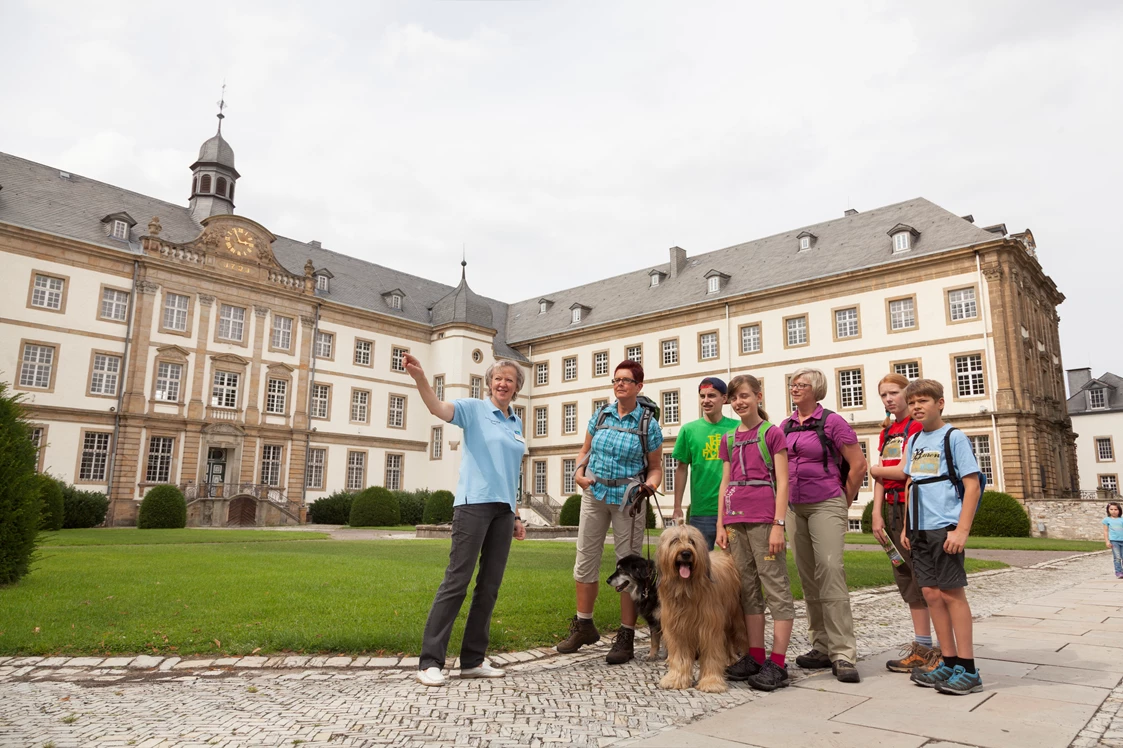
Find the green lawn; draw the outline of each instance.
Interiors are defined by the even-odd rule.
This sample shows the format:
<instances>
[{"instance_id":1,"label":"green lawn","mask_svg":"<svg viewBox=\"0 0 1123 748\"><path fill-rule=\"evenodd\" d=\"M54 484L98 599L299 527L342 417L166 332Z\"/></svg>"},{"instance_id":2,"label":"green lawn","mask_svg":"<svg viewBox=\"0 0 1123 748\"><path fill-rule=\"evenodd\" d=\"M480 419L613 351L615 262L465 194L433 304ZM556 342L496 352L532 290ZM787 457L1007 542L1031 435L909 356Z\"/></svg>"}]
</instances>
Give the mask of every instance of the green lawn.
<instances>
[{"instance_id":1,"label":"green lawn","mask_svg":"<svg viewBox=\"0 0 1123 748\"><path fill-rule=\"evenodd\" d=\"M150 543L141 531L61 531L42 549L32 572L17 584L0 589L0 654L101 654L150 652L164 654L236 654L288 652L417 653L428 609L447 563L448 541L303 541L309 533L254 532L242 539L233 531L188 531L182 544ZM551 645L564 636L573 610L573 545L548 542L515 543L491 629L493 648L499 652ZM845 557L851 588L891 584L892 573L886 557L880 552L846 552ZM603 629L612 629L619 620L618 596L602 593L596 620ZM80 544L92 535L136 544L98 545ZM457 653L466 607L453 632L452 654ZM969 571L1004 566L998 563L967 560ZM614 567L610 551L602 565L602 580ZM800 597L800 587L789 557L795 595ZM248 542L267 535L272 542Z\"/></svg>"},{"instance_id":2,"label":"green lawn","mask_svg":"<svg viewBox=\"0 0 1123 748\"><path fill-rule=\"evenodd\" d=\"M969 535L966 548L981 549L1057 551L1087 552L1106 549L1102 541L1073 540L1042 538L975 537ZM849 533L846 536L846 543L870 545L879 545L873 534Z\"/></svg>"},{"instance_id":3,"label":"green lawn","mask_svg":"<svg viewBox=\"0 0 1123 748\"><path fill-rule=\"evenodd\" d=\"M45 532L40 535L41 546L142 545L225 543L287 542L301 540L322 540L330 538L329 534L320 532L252 530L198 529L157 529L141 530L129 528L104 528L100 529L68 530L57 532Z\"/></svg>"}]
</instances>

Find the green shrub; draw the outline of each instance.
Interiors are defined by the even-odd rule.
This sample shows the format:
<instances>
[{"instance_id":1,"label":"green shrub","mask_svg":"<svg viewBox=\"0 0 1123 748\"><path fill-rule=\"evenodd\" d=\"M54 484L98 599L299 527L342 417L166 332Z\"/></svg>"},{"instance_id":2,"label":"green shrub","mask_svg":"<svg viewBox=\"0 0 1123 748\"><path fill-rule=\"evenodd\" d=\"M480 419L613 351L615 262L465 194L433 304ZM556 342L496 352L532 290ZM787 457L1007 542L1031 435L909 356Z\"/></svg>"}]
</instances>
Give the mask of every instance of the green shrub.
<instances>
[{"instance_id":1,"label":"green shrub","mask_svg":"<svg viewBox=\"0 0 1123 748\"><path fill-rule=\"evenodd\" d=\"M646 523L645 525L647 529L656 529L656 515L651 501L648 501L646 505Z\"/></svg>"},{"instance_id":2,"label":"green shrub","mask_svg":"<svg viewBox=\"0 0 1123 748\"><path fill-rule=\"evenodd\" d=\"M432 493L426 502L423 517L423 524L448 524L452 522L455 497L451 491L439 490Z\"/></svg>"},{"instance_id":3,"label":"green shrub","mask_svg":"<svg viewBox=\"0 0 1123 748\"><path fill-rule=\"evenodd\" d=\"M872 534L872 523L873 501L871 500L865 507L861 519L861 524L862 532L868 534ZM888 528L890 521L888 510L888 502L882 501L882 516L885 521L885 526Z\"/></svg>"},{"instance_id":4,"label":"green shrub","mask_svg":"<svg viewBox=\"0 0 1123 748\"><path fill-rule=\"evenodd\" d=\"M559 526L574 527L579 526L580 510L582 494L573 494L568 497L564 503L559 516Z\"/></svg>"},{"instance_id":5,"label":"green shrub","mask_svg":"<svg viewBox=\"0 0 1123 748\"><path fill-rule=\"evenodd\" d=\"M0 381L0 585L16 582L29 571L33 560L41 515L40 482L36 474L37 453L31 439L31 431L25 420L19 396L8 396L6 383Z\"/></svg>"},{"instance_id":6,"label":"green shrub","mask_svg":"<svg viewBox=\"0 0 1123 748\"><path fill-rule=\"evenodd\" d=\"M971 535L983 537L1031 537L1031 525L1028 515L1021 503L1008 494L995 491L985 491L971 528Z\"/></svg>"},{"instance_id":7,"label":"green shrub","mask_svg":"<svg viewBox=\"0 0 1123 748\"><path fill-rule=\"evenodd\" d=\"M183 494L175 485L159 485L148 491L142 500L138 516L137 527L141 529L177 529L186 527L186 502Z\"/></svg>"},{"instance_id":8,"label":"green shrub","mask_svg":"<svg viewBox=\"0 0 1123 748\"><path fill-rule=\"evenodd\" d=\"M80 490L69 484L61 484L64 504L64 517L63 528L68 529L90 528L100 525L105 521L109 504L107 497L102 492Z\"/></svg>"},{"instance_id":9,"label":"green shrub","mask_svg":"<svg viewBox=\"0 0 1123 748\"><path fill-rule=\"evenodd\" d=\"M354 498L348 524L353 527L394 526L400 524L400 507L397 499L386 487L370 487L359 493Z\"/></svg>"},{"instance_id":10,"label":"green shrub","mask_svg":"<svg viewBox=\"0 0 1123 748\"><path fill-rule=\"evenodd\" d=\"M41 519L39 529L47 531L56 531L62 529L65 517L65 511L62 485L59 481L46 474L37 475L42 505L41 510Z\"/></svg>"},{"instance_id":11,"label":"green shrub","mask_svg":"<svg viewBox=\"0 0 1123 748\"><path fill-rule=\"evenodd\" d=\"M308 515L310 523L321 524L332 524L347 525L349 520L354 496L351 492L341 490L312 502L309 506Z\"/></svg>"},{"instance_id":12,"label":"green shrub","mask_svg":"<svg viewBox=\"0 0 1123 748\"><path fill-rule=\"evenodd\" d=\"M431 492L426 489L421 489L414 491L399 491L393 492L399 502L401 517L401 525L417 525L423 523L425 506Z\"/></svg>"}]
</instances>

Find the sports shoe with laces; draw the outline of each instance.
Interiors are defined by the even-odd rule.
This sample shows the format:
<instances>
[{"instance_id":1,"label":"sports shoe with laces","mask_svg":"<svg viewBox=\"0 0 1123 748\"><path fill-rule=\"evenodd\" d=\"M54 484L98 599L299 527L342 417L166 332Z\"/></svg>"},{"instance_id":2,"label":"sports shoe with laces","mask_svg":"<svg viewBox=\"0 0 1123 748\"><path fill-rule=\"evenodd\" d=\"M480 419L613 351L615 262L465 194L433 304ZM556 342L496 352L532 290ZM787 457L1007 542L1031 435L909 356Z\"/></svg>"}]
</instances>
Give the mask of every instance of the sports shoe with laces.
<instances>
[{"instance_id":1,"label":"sports shoe with laces","mask_svg":"<svg viewBox=\"0 0 1123 748\"><path fill-rule=\"evenodd\" d=\"M831 668L832 664L829 655L816 649L813 649L806 653L796 657L796 663L800 668L807 669L824 669Z\"/></svg>"},{"instance_id":2,"label":"sports shoe with laces","mask_svg":"<svg viewBox=\"0 0 1123 748\"><path fill-rule=\"evenodd\" d=\"M861 679L860 675L854 664L844 659L839 659L832 664L832 671L838 681L845 683L859 683Z\"/></svg>"},{"instance_id":3,"label":"sports shoe with laces","mask_svg":"<svg viewBox=\"0 0 1123 748\"><path fill-rule=\"evenodd\" d=\"M935 688L937 684L945 681L951 676L953 669L945 664L942 658L936 668L929 670L925 670L921 668L915 668L910 677L911 681L920 686L930 688Z\"/></svg>"},{"instance_id":4,"label":"sports shoe with laces","mask_svg":"<svg viewBox=\"0 0 1123 748\"><path fill-rule=\"evenodd\" d=\"M967 673L963 665L956 665L951 674L946 680L935 684L935 689L941 693L956 695L965 695L983 690L981 675L977 670L973 673Z\"/></svg>"},{"instance_id":5,"label":"sports shoe with laces","mask_svg":"<svg viewBox=\"0 0 1123 748\"><path fill-rule=\"evenodd\" d=\"M621 627L617 633L610 650L606 656L606 663L611 665L616 664L622 664L634 658L634 639L635 633L634 629Z\"/></svg>"},{"instance_id":6,"label":"sports shoe with laces","mask_svg":"<svg viewBox=\"0 0 1123 748\"><path fill-rule=\"evenodd\" d=\"M488 660L484 660L479 666L461 670L460 678L464 679L477 678L500 678L505 677L506 673L504 669L493 667Z\"/></svg>"},{"instance_id":7,"label":"sports shoe with laces","mask_svg":"<svg viewBox=\"0 0 1123 748\"><path fill-rule=\"evenodd\" d=\"M744 681L758 674L761 670L762 666L750 655L745 655L725 669L725 676L728 680L737 681Z\"/></svg>"},{"instance_id":8,"label":"sports shoe with laces","mask_svg":"<svg viewBox=\"0 0 1123 748\"><path fill-rule=\"evenodd\" d=\"M786 668L781 667L770 659L764 663L756 675L751 676L746 679L747 684L753 689L765 691L773 691L789 685L789 678Z\"/></svg>"},{"instance_id":9,"label":"sports shoe with laces","mask_svg":"<svg viewBox=\"0 0 1123 748\"><path fill-rule=\"evenodd\" d=\"M925 666L929 660L932 649L913 641L901 648L899 659L890 660L886 662L886 666L889 671L899 673L911 673L913 668Z\"/></svg>"},{"instance_id":10,"label":"sports shoe with laces","mask_svg":"<svg viewBox=\"0 0 1123 748\"><path fill-rule=\"evenodd\" d=\"M568 637L557 644L556 648L559 653L566 654L575 652L582 646L600 641L600 635L591 619L580 619L575 615L570 621Z\"/></svg>"},{"instance_id":11,"label":"sports shoe with laces","mask_svg":"<svg viewBox=\"0 0 1123 748\"><path fill-rule=\"evenodd\" d=\"M446 676L444 676L439 668L434 666L423 670L416 671L416 680L426 686L442 686L446 684L447 680Z\"/></svg>"}]
</instances>

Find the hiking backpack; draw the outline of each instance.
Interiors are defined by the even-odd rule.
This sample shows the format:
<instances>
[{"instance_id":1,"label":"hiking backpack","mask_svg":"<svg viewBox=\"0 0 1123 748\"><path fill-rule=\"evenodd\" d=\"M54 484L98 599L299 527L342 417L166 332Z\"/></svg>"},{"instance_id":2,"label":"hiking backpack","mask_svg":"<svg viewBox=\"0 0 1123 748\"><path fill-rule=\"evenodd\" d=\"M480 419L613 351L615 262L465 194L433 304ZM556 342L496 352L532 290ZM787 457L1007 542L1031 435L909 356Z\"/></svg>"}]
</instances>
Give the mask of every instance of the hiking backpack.
<instances>
[{"instance_id":1,"label":"hiking backpack","mask_svg":"<svg viewBox=\"0 0 1123 748\"><path fill-rule=\"evenodd\" d=\"M605 426L604 422L614 404L610 403L602 407L597 414L597 419L593 427L592 432L602 429L607 429L635 434L639 437L645 466L640 474L641 480L646 479L648 468L646 461L649 452L648 441L648 430L653 419L658 421L661 413L659 406L649 398L640 394L637 398L637 402L642 408L639 425L636 429L630 429L619 426ZM591 453L586 456L584 463L590 459Z\"/></svg>"},{"instance_id":2,"label":"hiking backpack","mask_svg":"<svg viewBox=\"0 0 1123 748\"><path fill-rule=\"evenodd\" d=\"M784 435L808 431L815 431L822 447L824 472L829 473L828 456L837 464L840 473L841 487L845 491L850 468L849 464L836 449L833 443L825 434L825 424L828 417L834 413L823 407L823 415L814 425L798 424L795 419L789 418L786 422L784 428Z\"/></svg>"},{"instance_id":3,"label":"hiking backpack","mask_svg":"<svg viewBox=\"0 0 1123 748\"><path fill-rule=\"evenodd\" d=\"M919 531L919 486L946 481L951 482L956 491L959 501L963 501L965 489L962 479L955 467L953 452L951 445L951 434L960 430L952 426L945 432L943 453L948 471L946 475L928 477L917 480L912 480L911 486L910 505L908 517L912 530ZM980 469L978 473L980 488L980 497L975 509L977 513L987 481L985 473ZM906 442L906 452L902 459L907 459L912 443L920 434L916 434ZM974 455L974 448L968 439L968 443Z\"/></svg>"},{"instance_id":4,"label":"hiking backpack","mask_svg":"<svg viewBox=\"0 0 1123 748\"><path fill-rule=\"evenodd\" d=\"M770 476L770 481L750 480L730 481L728 486L769 485L775 493L775 471L770 451L766 443L765 437L767 430L774 425L764 419L759 425L754 438L742 444L741 449L751 444L756 443ZM736 430L726 433L727 449L731 464L733 459ZM741 457L740 462L743 474L747 476L747 472L742 452L738 453Z\"/></svg>"}]
</instances>

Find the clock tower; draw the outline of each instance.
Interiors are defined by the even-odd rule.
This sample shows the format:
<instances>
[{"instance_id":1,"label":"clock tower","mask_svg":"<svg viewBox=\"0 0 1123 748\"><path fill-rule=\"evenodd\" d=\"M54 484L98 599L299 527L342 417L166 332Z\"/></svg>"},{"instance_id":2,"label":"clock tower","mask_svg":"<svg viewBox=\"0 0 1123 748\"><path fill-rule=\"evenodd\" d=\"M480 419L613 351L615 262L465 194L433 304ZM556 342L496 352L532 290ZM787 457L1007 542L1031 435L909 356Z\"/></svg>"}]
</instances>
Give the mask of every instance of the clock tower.
<instances>
[{"instance_id":1,"label":"clock tower","mask_svg":"<svg viewBox=\"0 0 1123 748\"><path fill-rule=\"evenodd\" d=\"M204 142L200 149L198 159L190 167L192 172L191 193L189 204L192 218L199 222L212 215L233 213L235 183L240 175L235 168L233 149L222 136L221 128L224 117L221 110L225 107L224 102L219 102L220 111L217 116L219 121L216 135Z\"/></svg>"}]
</instances>

